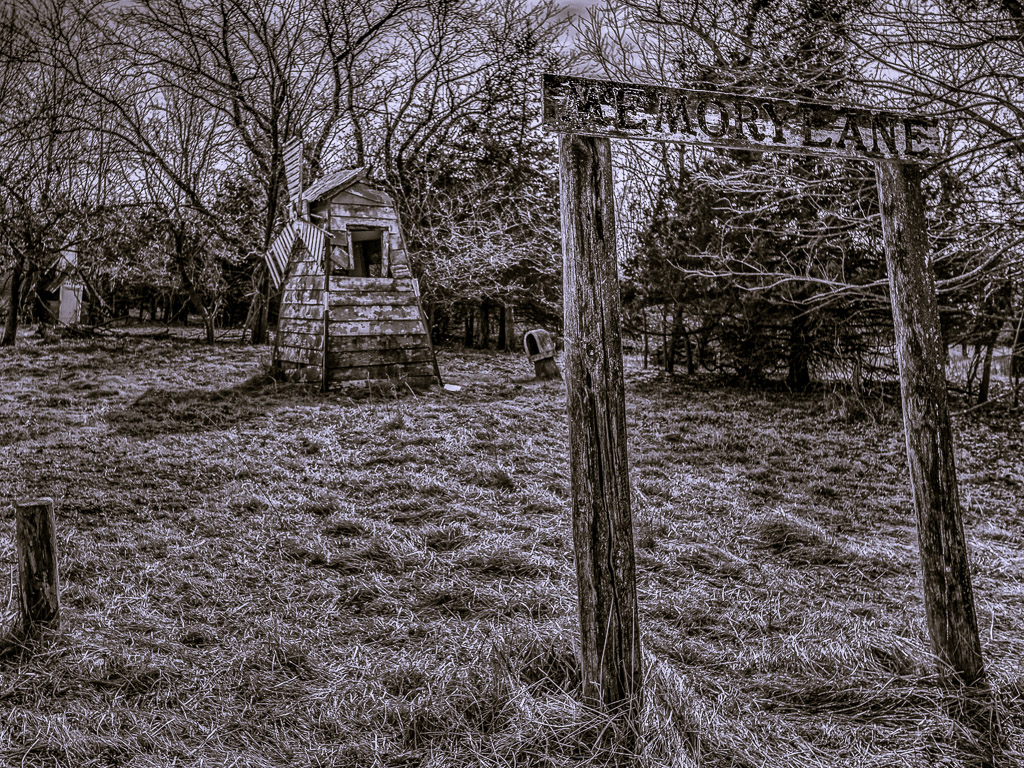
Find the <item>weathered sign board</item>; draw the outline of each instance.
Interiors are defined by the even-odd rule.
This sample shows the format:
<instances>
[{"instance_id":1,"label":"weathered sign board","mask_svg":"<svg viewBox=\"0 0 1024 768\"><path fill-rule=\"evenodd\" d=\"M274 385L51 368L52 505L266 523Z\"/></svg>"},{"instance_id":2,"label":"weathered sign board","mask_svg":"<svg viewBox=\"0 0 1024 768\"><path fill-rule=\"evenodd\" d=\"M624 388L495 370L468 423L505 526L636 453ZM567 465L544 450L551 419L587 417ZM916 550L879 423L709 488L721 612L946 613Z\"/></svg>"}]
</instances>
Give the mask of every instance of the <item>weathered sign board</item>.
<instances>
[{"instance_id":1,"label":"weathered sign board","mask_svg":"<svg viewBox=\"0 0 1024 768\"><path fill-rule=\"evenodd\" d=\"M919 164L935 160L942 154L936 121L929 117L850 107L545 74L543 80L544 126L559 133L559 170L562 219L565 357L574 547L578 590L584 699L628 720L618 751L629 754L642 710L642 680L626 433L611 138L677 142L747 150L831 155L870 160L875 164L895 330L910 475L917 516L927 618L935 656L965 684L985 680L958 495L934 281L926 259L929 250Z\"/></svg>"},{"instance_id":2,"label":"weathered sign board","mask_svg":"<svg viewBox=\"0 0 1024 768\"><path fill-rule=\"evenodd\" d=\"M876 160L885 159L908 161L934 160L942 153L937 121L929 117L862 108L650 85L606 81L546 73L543 77L543 126L558 132L594 136L689 143L737 149L799 153L827 154Z\"/></svg>"}]
</instances>

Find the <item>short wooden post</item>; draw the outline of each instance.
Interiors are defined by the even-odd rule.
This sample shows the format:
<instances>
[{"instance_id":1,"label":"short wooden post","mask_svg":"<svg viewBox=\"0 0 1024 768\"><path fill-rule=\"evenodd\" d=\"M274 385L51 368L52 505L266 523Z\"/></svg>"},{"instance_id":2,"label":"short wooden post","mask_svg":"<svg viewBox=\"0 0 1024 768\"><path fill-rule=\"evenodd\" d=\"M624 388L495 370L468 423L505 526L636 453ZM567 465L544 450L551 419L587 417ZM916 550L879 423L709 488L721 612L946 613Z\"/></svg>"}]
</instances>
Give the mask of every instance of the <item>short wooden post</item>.
<instances>
[{"instance_id":1,"label":"short wooden post","mask_svg":"<svg viewBox=\"0 0 1024 768\"><path fill-rule=\"evenodd\" d=\"M16 502L16 538L18 557L21 608L23 628L30 633L45 627L60 628L59 582L54 513L52 500L48 498L20 500Z\"/></svg>"},{"instance_id":2,"label":"short wooden post","mask_svg":"<svg viewBox=\"0 0 1024 768\"><path fill-rule=\"evenodd\" d=\"M583 691L586 702L623 718L614 748L629 753L639 726L641 703L641 660L625 424L625 402L620 330L620 305L610 140L565 134L559 136L559 160L563 257L565 357L573 527L580 618Z\"/></svg>"},{"instance_id":3,"label":"short wooden post","mask_svg":"<svg viewBox=\"0 0 1024 768\"><path fill-rule=\"evenodd\" d=\"M944 372L944 351L941 340L934 278L926 262L929 248L918 167L891 161L878 161L876 170L895 329L896 349L900 374L906 442L912 490L916 509L926 617L934 654L964 683L977 684L985 677L955 470L954 452Z\"/></svg>"},{"instance_id":4,"label":"short wooden post","mask_svg":"<svg viewBox=\"0 0 1024 768\"><path fill-rule=\"evenodd\" d=\"M505 325L505 332L504 334L506 342L505 349L510 352L514 351L515 347L515 315L513 306L509 304L504 307Z\"/></svg>"}]
</instances>

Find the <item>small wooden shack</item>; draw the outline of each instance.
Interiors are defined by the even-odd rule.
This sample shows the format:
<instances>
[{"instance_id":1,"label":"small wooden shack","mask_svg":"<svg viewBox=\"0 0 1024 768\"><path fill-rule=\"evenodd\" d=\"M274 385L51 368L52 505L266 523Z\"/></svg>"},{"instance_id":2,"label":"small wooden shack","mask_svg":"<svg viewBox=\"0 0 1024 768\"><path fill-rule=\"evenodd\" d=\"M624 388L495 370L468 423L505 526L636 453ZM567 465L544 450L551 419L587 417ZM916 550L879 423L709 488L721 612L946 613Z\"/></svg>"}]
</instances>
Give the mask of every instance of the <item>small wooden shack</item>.
<instances>
[{"instance_id":1,"label":"small wooden shack","mask_svg":"<svg viewBox=\"0 0 1024 768\"><path fill-rule=\"evenodd\" d=\"M282 291L274 364L303 379L320 381L325 390L332 385L362 381L391 381L421 388L441 382L420 299L418 283L412 276L395 206L389 196L365 182L365 169L337 171L322 178L301 194L302 214L277 238L267 262Z\"/></svg>"},{"instance_id":2,"label":"small wooden shack","mask_svg":"<svg viewBox=\"0 0 1024 768\"><path fill-rule=\"evenodd\" d=\"M46 323L56 322L65 326L81 322L84 288L78 268L77 252L71 248L60 253L47 268L37 273L23 274L20 278L20 304L23 309L27 302L35 302L33 309L36 319ZM12 270L0 274L0 320L5 320L9 310L14 277Z\"/></svg>"},{"instance_id":3,"label":"small wooden shack","mask_svg":"<svg viewBox=\"0 0 1024 768\"><path fill-rule=\"evenodd\" d=\"M37 285L36 293L46 306L52 318L62 325L78 324L81 319L84 287L79 278L77 270L78 262L76 250L71 249L63 251Z\"/></svg>"}]
</instances>

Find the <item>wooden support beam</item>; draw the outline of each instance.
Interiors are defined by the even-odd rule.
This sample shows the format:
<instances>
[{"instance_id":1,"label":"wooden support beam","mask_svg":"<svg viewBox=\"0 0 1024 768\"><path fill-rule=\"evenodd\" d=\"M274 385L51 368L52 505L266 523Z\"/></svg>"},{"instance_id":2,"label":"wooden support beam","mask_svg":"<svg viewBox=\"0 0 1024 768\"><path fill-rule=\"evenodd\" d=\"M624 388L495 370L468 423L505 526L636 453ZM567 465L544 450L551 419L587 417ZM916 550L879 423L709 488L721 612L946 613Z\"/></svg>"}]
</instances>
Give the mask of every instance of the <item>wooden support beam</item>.
<instances>
[{"instance_id":1,"label":"wooden support beam","mask_svg":"<svg viewBox=\"0 0 1024 768\"><path fill-rule=\"evenodd\" d=\"M434 372L439 386L444 387L444 381L442 377L432 339L432 325L431 318L428 317L422 306L421 295L418 279L413 278L414 294L416 298L416 307L420 317L425 332L424 336L430 351L431 359Z\"/></svg>"},{"instance_id":2,"label":"wooden support beam","mask_svg":"<svg viewBox=\"0 0 1024 768\"><path fill-rule=\"evenodd\" d=\"M321 348L321 379L320 386L321 392L327 392L329 388L329 345L330 333L331 313L329 309L329 291L325 290L322 296L322 306L323 318ZM327 258L325 267L327 282L329 283L331 269L329 257Z\"/></svg>"},{"instance_id":3,"label":"wooden support beam","mask_svg":"<svg viewBox=\"0 0 1024 768\"><path fill-rule=\"evenodd\" d=\"M641 657L625 425L624 383L620 331L620 305L610 140L593 138L567 134L559 136L559 165L562 227L565 348L564 364L567 395L573 529L579 605L584 699L591 705L622 718L613 747L627 753L632 751L641 713Z\"/></svg>"},{"instance_id":4,"label":"wooden support beam","mask_svg":"<svg viewBox=\"0 0 1024 768\"><path fill-rule=\"evenodd\" d=\"M329 353L354 352L368 352L386 349L412 349L429 348L429 342L424 333L402 334L382 336L340 336L332 326L332 333L329 340Z\"/></svg>"},{"instance_id":5,"label":"wooden support beam","mask_svg":"<svg viewBox=\"0 0 1024 768\"><path fill-rule=\"evenodd\" d=\"M53 501L48 498L18 500L15 505L16 517L16 538L18 559L22 628L31 634L43 628L58 629L60 624L59 579Z\"/></svg>"},{"instance_id":6,"label":"wooden support beam","mask_svg":"<svg viewBox=\"0 0 1024 768\"><path fill-rule=\"evenodd\" d=\"M945 350L941 339L934 278L927 262L929 247L920 181L921 171L915 166L881 160L875 164L894 320L909 470L917 519L926 619L933 650L942 665L941 674L950 671L964 683L975 684L984 681L984 670L956 477L953 442L944 372Z\"/></svg>"}]
</instances>

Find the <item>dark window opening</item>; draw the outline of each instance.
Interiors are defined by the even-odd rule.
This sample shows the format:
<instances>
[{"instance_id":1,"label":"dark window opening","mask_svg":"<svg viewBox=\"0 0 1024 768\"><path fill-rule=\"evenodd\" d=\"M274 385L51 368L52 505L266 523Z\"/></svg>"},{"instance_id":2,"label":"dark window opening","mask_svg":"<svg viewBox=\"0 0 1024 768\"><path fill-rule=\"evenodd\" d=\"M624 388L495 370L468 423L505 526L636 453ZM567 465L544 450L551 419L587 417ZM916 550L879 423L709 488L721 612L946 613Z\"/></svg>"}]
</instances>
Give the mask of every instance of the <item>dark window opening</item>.
<instances>
[{"instance_id":1,"label":"dark window opening","mask_svg":"<svg viewBox=\"0 0 1024 768\"><path fill-rule=\"evenodd\" d=\"M382 277L382 230L351 230L349 234L351 239L352 253L352 267L349 275L357 277Z\"/></svg>"}]
</instances>

